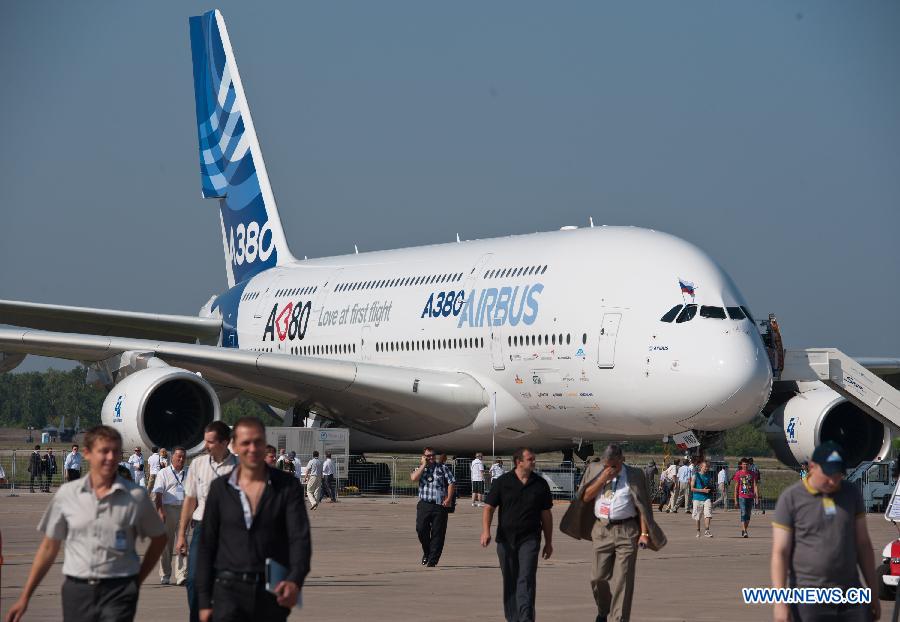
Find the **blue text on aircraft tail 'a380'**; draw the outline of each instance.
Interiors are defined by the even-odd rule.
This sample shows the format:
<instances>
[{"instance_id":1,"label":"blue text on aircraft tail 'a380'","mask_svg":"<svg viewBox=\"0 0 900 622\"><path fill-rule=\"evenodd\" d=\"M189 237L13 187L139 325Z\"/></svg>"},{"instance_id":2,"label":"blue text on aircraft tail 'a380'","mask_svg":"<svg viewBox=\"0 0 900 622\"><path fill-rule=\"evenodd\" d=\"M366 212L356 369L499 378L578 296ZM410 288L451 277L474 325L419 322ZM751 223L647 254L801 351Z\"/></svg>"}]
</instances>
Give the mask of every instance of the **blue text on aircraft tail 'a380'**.
<instances>
[{"instance_id":1,"label":"blue text on aircraft tail 'a380'","mask_svg":"<svg viewBox=\"0 0 900 622\"><path fill-rule=\"evenodd\" d=\"M203 197L219 199L223 239L229 288L275 265L287 263L293 259L288 250L229 40L224 20L218 11L212 11L190 18L190 29Z\"/></svg>"}]
</instances>

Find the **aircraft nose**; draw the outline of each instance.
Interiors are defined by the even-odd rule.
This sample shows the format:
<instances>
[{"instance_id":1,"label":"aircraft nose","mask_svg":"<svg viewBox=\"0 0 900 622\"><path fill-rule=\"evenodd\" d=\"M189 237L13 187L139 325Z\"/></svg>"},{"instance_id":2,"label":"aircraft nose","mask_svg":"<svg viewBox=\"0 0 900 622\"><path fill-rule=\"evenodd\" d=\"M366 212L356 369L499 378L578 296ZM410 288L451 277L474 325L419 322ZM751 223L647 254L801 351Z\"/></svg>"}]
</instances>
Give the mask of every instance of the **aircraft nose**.
<instances>
[{"instance_id":1,"label":"aircraft nose","mask_svg":"<svg viewBox=\"0 0 900 622\"><path fill-rule=\"evenodd\" d=\"M772 372L767 352L757 334L727 335L710 354L707 364L710 381L706 391L707 405L691 423L692 427L710 430L726 429L751 420L758 414L768 399L772 385Z\"/></svg>"}]
</instances>

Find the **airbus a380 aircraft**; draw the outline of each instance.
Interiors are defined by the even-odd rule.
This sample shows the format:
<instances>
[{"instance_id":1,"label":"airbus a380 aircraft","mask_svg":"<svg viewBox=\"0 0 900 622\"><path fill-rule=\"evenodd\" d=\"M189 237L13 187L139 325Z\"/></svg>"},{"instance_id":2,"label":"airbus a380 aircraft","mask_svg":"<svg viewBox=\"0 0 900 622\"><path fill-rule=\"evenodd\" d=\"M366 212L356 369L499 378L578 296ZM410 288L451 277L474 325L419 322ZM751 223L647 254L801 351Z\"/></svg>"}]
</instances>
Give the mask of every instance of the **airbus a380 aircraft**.
<instances>
[{"instance_id":1,"label":"airbus a380 aircraft","mask_svg":"<svg viewBox=\"0 0 900 622\"><path fill-rule=\"evenodd\" d=\"M553 232L309 260L295 260L286 242L222 15L214 11L190 19L203 197L218 200L229 289L209 300L196 318L0 301L0 323L40 330L0 329L1 371L12 369L29 353L78 360L91 364L94 378L111 389L102 409L102 421L121 429L127 444L202 447L203 426L220 415L220 402L244 393L270 405L313 414L317 423L350 426L353 451L408 450L430 443L454 453L488 449L494 433L498 452L524 444L540 449L564 448L595 438L656 438L686 430L719 431L750 421L766 405L772 386L772 372L761 337L735 284L708 255L685 241L664 233L631 227L566 228Z\"/></svg>"}]
</instances>

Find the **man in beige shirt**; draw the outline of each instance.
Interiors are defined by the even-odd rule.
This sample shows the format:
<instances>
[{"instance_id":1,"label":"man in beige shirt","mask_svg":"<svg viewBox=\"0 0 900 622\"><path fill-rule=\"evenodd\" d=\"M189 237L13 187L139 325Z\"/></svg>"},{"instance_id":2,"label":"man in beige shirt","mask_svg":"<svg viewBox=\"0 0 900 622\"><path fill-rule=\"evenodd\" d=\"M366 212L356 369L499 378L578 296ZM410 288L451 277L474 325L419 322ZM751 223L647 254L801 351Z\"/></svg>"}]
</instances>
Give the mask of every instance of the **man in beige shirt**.
<instances>
[{"instance_id":1,"label":"man in beige shirt","mask_svg":"<svg viewBox=\"0 0 900 622\"><path fill-rule=\"evenodd\" d=\"M96 426L84 435L84 456L90 466L89 475L60 487L38 525L38 530L44 534L22 593L7 613L6 622L18 622L24 615L32 595L57 557L61 544L65 539L65 557L62 570L65 577L62 588L63 621L76 622L99 619L101 613L108 619L127 621L135 617L139 587L155 565L166 542L164 528L144 488L117 476L118 457L121 453L122 438L116 430L108 426ZM139 537L150 538L151 542L142 561L135 550L135 542Z\"/></svg>"},{"instance_id":2,"label":"man in beige shirt","mask_svg":"<svg viewBox=\"0 0 900 622\"><path fill-rule=\"evenodd\" d=\"M191 463L185 483L185 493L178 530L176 553L189 556L186 583L191 622L199 622L199 613L195 585L196 555L199 544L205 505L211 483L220 476L230 474L237 464L237 459L230 451L231 430L223 421L214 421L205 427L204 440L206 453L195 458ZM186 537L188 525L192 527L192 535L189 551Z\"/></svg>"}]
</instances>

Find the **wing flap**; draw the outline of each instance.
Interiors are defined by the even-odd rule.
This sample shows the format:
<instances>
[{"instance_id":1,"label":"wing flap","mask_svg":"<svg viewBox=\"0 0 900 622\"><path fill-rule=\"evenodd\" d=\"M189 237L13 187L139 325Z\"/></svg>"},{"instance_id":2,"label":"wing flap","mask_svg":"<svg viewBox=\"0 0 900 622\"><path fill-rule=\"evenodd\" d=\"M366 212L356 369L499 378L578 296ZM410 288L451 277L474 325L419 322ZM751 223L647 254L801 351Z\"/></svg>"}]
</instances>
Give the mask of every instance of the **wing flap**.
<instances>
[{"instance_id":1,"label":"wing flap","mask_svg":"<svg viewBox=\"0 0 900 622\"><path fill-rule=\"evenodd\" d=\"M71 333L152 339L191 343L198 341L202 343L216 344L221 330L221 319L145 313L4 300L0 300L0 324Z\"/></svg>"},{"instance_id":2,"label":"wing flap","mask_svg":"<svg viewBox=\"0 0 900 622\"><path fill-rule=\"evenodd\" d=\"M298 403L338 422L383 438L398 440L413 440L451 432L470 425L488 403L487 393L479 382L466 373L386 366L367 363L263 353L210 346L93 335L0 329L0 352L25 353L92 362L97 362L129 351L150 352L170 365L197 372L216 385L237 388L269 403L286 406Z\"/></svg>"}]
</instances>

